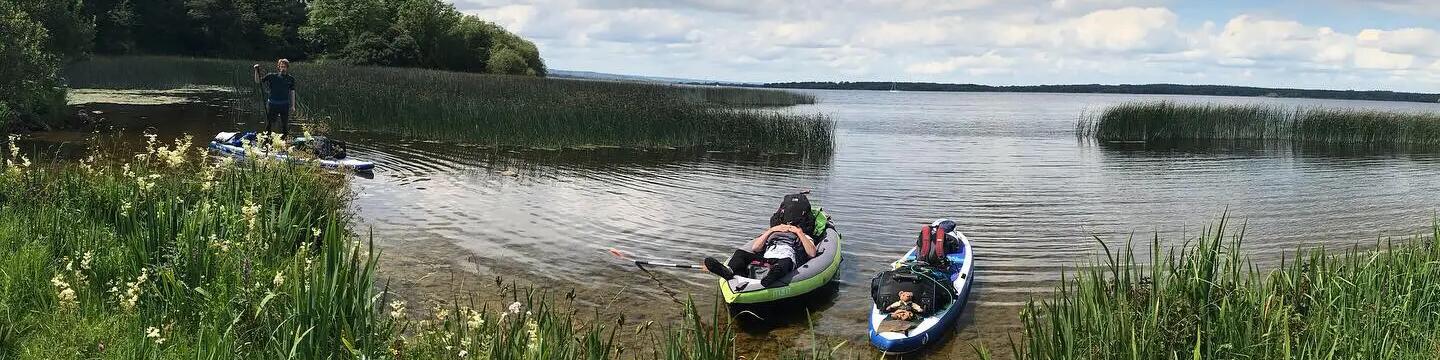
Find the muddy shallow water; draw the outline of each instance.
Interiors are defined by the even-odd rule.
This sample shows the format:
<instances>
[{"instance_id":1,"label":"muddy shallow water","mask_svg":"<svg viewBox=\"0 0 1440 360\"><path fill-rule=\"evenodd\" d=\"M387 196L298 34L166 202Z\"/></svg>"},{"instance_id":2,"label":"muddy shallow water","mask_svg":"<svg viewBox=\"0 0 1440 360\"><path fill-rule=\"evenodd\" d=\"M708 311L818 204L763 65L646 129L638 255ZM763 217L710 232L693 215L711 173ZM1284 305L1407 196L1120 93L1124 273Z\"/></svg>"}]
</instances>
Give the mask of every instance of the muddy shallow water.
<instances>
[{"instance_id":1,"label":"muddy shallow water","mask_svg":"<svg viewBox=\"0 0 1440 360\"><path fill-rule=\"evenodd\" d=\"M1018 336L1018 309L1030 298L1047 296L1062 272L1092 258L1099 247L1089 234L1120 240L1135 232L1143 245L1158 231L1164 246L1177 245L1226 214L1246 227L1248 253L1264 264L1301 246L1344 246L1371 243L1380 236L1408 236L1428 230L1440 186L1440 153L1235 144L1189 147L1102 146L1077 140L1073 132L1078 115L1116 103L1156 97L1182 102L1265 103L1440 111L1436 104L1209 97L1050 94L989 94L839 91L817 91L821 103L784 110L829 113L838 123L836 152L830 158L608 149L588 151L502 150L354 132L331 134L351 142L351 156L378 163L374 177L352 180L356 215L386 253L381 270L393 288L413 298L447 298L457 287L483 287L497 275L561 293L576 289L580 304L622 314L633 320L674 320L673 298L692 294L707 309L716 290L713 277L693 271L660 270L644 273L606 253L612 248L649 257L696 263L705 256L721 257L762 229L781 195L806 188L831 215L846 238L840 280L831 290L808 299L814 332L829 341L847 340L855 351L868 351L865 322L869 278L913 244L915 230L937 217L953 218L974 243L977 279L957 335L920 356L971 357L977 340L1003 355L1011 335ZM256 126L251 114L234 114L223 100L142 105L80 104L84 111L98 111L105 128L134 133L149 128L165 137L188 132L200 143L215 132ZM782 325L746 324L739 339L746 353L810 342L803 313L788 309L768 316ZM36 146L83 142L84 135L53 133L32 137Z\"/></svg>"}]
</instances>

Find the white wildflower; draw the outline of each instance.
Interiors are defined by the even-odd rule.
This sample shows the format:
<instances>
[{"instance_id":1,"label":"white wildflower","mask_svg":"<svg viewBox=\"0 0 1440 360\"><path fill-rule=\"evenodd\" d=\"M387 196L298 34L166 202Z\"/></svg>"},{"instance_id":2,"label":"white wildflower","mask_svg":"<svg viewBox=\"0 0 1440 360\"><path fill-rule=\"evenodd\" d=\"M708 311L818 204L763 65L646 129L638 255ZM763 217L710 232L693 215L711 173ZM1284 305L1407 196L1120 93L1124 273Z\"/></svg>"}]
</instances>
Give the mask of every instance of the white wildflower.
<instances>
[{"instance_id":1,"label":"white wildflower","mask_svg":"<svg viewBox=\"0 0 1440 360\"><path fill-rule=\"evenodd\" d=\"M389 306L390 306L392 310L389 314L391 318L396 319L403 319L405 316L406 302L402 300L397 300L390 302Z\"/></svg>"},{"instance_id":2,"label":"white wildflower","mask_svg":"<svg viewBox=\"0 0 1440 360\"><path fill-rule=\"evenodd\" d=\"M147 328L145 335L148 338L152 339L157 345L161 345L167 340L162 335L160 329L152 326Z\"/></svg>"},{"instance_id":3,"label":"white wildflower","mask_svg":"<svg viewBox=\"0 0 1440 360\"><path fill-rule=\"evenodd\" d=\"M141 293L141 287L148 279L148 269L143 269L137 277L135 281L126 283L127 288L126 292L120 300L120 303L123 308L127 310L133 310L138 304Z\"/></svg>"},{"instance_id":4,"label":"white wildflower","mask_svg":"<svg viewBox=\"0 0 1440 360\"><path fill-rule=\"evenodd\" d=\"M272 280L272 284L273 283L275 287L280 287L284 285L285 279L282 272L277 271L276 275L275 276Z\"/></svg>"},{"instance_id":5,"label":"white wildflower","mask_svg":"<svg viewBox=\"0 0 1440 360\"><path fill-rule=\"evenodd\" d=\"M481 313L477 311L467 309L466 311L468 316L467 325L472 329L478 329L484 325L485 323Z\"/></svg>"},{"instance_id":6,"label":"white wildflower","mask_svg":"<svg viewBox=\"0 0 1440 360\"><path fill-rule=\"evenodd\" d=\"M434 316L437 322L444 322L449 316L450 310L443 305L437 303L432 310Z\"/></svg>"},{"instance_id":7,"label":"white wildflower","mask_svg":"<svg viewBox=\"0 0 1440 360\"><path fill-rule=\"evenodd\" d=\"M75 291L71 287L69 283L65 282L62 276L57 273L51 280L52 285L56 288L58 302L61 309L74 309L78 304Z\"/></svg>"},{"instance_id":8,"label":"white wildflower","mask_svg":"<svg viewBox=\"0 0 1440 360\"><path fill-rule=\"evenodd\" d=\"M256 229L260 207L258 204L254 204L251 200L247 199L241 210L248 227L253 230Z\"/></svg>"}]
</instances>

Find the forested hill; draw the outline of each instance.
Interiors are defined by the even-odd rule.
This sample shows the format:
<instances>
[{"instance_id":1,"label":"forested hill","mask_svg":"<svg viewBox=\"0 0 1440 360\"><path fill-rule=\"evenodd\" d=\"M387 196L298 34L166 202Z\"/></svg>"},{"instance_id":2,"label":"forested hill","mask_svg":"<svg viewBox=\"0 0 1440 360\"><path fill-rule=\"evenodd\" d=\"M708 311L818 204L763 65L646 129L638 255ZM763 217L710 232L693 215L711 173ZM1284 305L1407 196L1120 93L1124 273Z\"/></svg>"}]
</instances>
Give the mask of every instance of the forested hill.
<instances>
[{"instance_id":1,"label":"forested hill","mask_svg":"<svg viewBox=\"0 0 1440 360\"><path fill-rule=\"evenodd\" d=\"M461 71L545 76L546 68L535 45L492 23L457 11L453 5L441 0L72 0L38 1L21 1L21 9L48 29L53 48L71 60L87 52L109 55L138 54L250 59L330 59L358 65L417 67Z\"/></svg>"},{"instance_id":2,"label":"forested hill","mask_svg":"<svg viewBox=\"0 0 1440 360\"><path fill-rule=\"evenodd\" d=\"M65 83L58 71L65 63L82 61L93 54L114 55L172 55L257 60L284 58L295 60L322 59L357 65L397 66L517 75L546 76L547 69L535 45L495 24L461 12L443 0L0 0L0 143L11 129L45 129L48 122L65 116Z\"/></svg>"},{"instance_id":3,"label":"forested hill","mask_svg":"<svg viewBox=\"0 0 1440 360\"><path fill-rule=\"evenodd\" d=\"M923 83L915 82L789 82L785 83L769 83L755 86L770 88L804 89L871 90L935 91L970 92L1021 92L1044 93L1101 93L1134 94L1199 95L1257 97L1255 96L1302 98L1359 100L1421 102L1440 102L1440 94L1413 93L1385 91L1324 90L1249 87L1239 86L1160 84L1126 85L1103 85L1097 84L1065 85L1003 86L994 86L974 84Z\"/></svg>"}]
</instances>

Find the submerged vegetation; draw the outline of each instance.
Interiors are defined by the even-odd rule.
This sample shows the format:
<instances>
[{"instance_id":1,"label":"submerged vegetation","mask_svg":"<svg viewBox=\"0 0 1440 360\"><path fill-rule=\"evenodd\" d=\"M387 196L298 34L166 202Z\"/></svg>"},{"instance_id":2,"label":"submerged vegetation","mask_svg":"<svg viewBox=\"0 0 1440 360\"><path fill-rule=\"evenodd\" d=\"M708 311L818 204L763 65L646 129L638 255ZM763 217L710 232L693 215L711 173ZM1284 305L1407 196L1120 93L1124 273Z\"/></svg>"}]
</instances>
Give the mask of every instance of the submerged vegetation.
<instances>
[{"instance_id":1,"label":"submerged vegetation","mask_svg":"<svg viewBox=\"0 0 1440 360\"><path fill-rule=\"evenodd\" d=\"M0 359L108 358L387 359L734 359L734 330L718 309L708 317L690 305L675 310L684 319L674 324L626 324L623 318L577 316L573 306L538 291L524 291L508 286L508 306L454 302L446 304L409 304L377 284L375 270L382 257L367 241L350 231L345 180L308 165L263 160L215 162L187 138L164 144L151 137L144 152L105 157L103 151L74 163L35 162L12 145L0 157L0 255ZM626 351L616 338L649 337L653 346ZM780 354L792 358L829 359L835 350L820 347L805 353Z\"/></svg>"},{"instance_id":2,"label":"submerged vegetation","mask_svg":"<svg viewBox=\"0 0 1440 360\"><path fill-rule=\"evenodd\" d=\"M1077 126L1079 136L1110 142L1168 142L1220 140L1290 141L1296 143L1378 146L1440 146L1440 113L1414 113L1374 110L1322 108L1290 108L1268 105L1213 105L1180 104L1162 101L1129 103L1112 106L1097 114L1082 117Z\"/></svg>"},{"instance_id":3,"label":"submerged vegetation","mask_svg":"<svg viewBox=\"0 0 1440 360\"><path fill-rule=\"evenodd\" d=\"M552 79L446 72L430 70L350 66L330 63L297 64L293 71L299 82L300 121L322 122L333 128L386 132L405 136L491 145L547 148L605 146L641 148L681 148L829 154L833 146L833 122L825 116L793 114L761 107L814 103L813 96L776 90L768 90ZM236 87L247 110L259 111L258 87L250 79L248 62L224 60L159 57L98 58L69 66L65 73L72 86L82 88L141 89L170 89L193 85Z\"/></svg>"},{"instance_id":4,"label":"submerged vegetation","mask_svg":"<svg viewBox=\"0 0 1440 360\"><path fill-rule=\"evenodd\" d=\"M1183 248L1164 254L1153 249L1146 265L1138 261L1130 247L1113 255L1107 248L1105 259L1065 282L1051 300L1029 304L1022 313L1026 336L1013 350L1020 359L1333 359L1337 358L1440 359L1440 243L1427 236L1402 244L1386 242L1377 250L1362 250L1357 247L1339 254L1321 249L1301 251L1272 270L1261 270L1240 253L1243 232L1226 232L1224 221ZM1151 248L1160 249L1157 238ZM1433 234L1440 235L1440 223Z\"/></svg>"}]
</instances>

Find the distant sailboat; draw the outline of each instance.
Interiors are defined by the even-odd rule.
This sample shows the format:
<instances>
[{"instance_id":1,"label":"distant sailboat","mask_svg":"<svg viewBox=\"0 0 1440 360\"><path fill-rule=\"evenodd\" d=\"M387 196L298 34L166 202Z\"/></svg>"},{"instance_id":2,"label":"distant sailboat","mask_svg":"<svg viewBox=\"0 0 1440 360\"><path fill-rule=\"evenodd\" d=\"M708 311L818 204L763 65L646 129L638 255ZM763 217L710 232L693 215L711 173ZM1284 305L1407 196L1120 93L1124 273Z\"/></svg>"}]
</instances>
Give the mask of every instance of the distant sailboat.
<instances>
[{"instance_id":1,"label":"distant sailboat","mask_svg":"<svg viewBox=\"0 0 1440 360\"><path fill-rule=\"evenodd\" d=\"M888 92L895 93L901 92L897 89L895 81L894 83L893 81L892 84L890 91Z\"/></svg>"}]
</instances>

